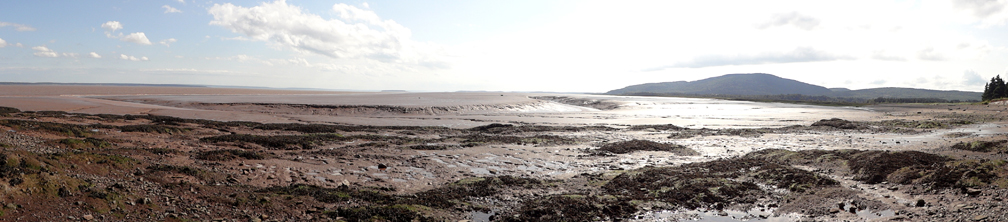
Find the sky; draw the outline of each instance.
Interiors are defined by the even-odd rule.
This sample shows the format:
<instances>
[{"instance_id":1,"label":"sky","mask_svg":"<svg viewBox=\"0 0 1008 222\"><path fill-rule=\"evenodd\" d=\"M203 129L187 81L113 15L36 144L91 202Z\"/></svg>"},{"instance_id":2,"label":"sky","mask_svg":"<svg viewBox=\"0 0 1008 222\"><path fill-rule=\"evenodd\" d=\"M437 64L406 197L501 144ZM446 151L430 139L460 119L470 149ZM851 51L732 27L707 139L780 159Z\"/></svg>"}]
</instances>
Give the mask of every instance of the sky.
<instances>
[{"instance_id":1,"label":"sky","mask_svg":"<svg viewBox=\"0 0 1008 222\"><path fill-rule=\"evenodd\" d=\"M0 82L124 83L183 84L348 90L601 92L641 83L697 80L731 73L766 73L832 88L908 87L945 90L981 91L990 78L1008 73L1008 0L886 1L551 1L529 0L489 1L438 0L426 1L281 1L123 0L115 1L0 1Z\"/></svg>"}]
</instances>

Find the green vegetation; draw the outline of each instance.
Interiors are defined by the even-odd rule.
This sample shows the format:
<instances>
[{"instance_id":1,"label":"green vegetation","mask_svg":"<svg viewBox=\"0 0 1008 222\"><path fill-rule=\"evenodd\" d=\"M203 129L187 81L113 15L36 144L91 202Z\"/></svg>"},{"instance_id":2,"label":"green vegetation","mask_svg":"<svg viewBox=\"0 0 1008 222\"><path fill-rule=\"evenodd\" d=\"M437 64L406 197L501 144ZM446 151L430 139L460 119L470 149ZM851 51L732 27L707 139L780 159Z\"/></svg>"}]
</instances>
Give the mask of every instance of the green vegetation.
<instances>
[{"instance_id":1,"label":"green vegetation","mask_svg":"<svg viewBox=\"0 0 1008 222\"><path fill-rule=\"evenodd\" d=\"M84 139L69 138L63 139L58 141L58 143L63 144L71 148L79 149L86 148L104 148L112 146L112 144L102 139L88 137Z\"/></svg>"},{"instance_id":2,"label":"green vegetation","mask_svg":"<svg viewBox=\"0 0 1008 222\"><path fill-rule=\"evenodd\" d=\"M46 122L10 119L6 119L4 120L0 120L0 125L10 127L19 130L36 130L43 131L55 134L81 138L90 136L92 133L91 128L83 125Z\"/></svg>"},{"instance_id":3,"label":"green vegetation","mask_svg":"<svg viewBox=\"0 0 1008 222\"><path fill-rule=\"evenodd\" d=\"M387 221L391 222L436 221L436 220L424 217L419 213L411 210L409 206L401 205L394 205L390 206L373 206L349 208L340 208L335 211L326 213L329 217L334 218L341 217L347 219L347 221Z\"/></svg>"},{"instance_id":4,"label":"green vegetation","mask_svg":"<svg viewBox=\"0 0 1008 222\"><path fill-rule=\"evenodd\" d=\"M1008 151L1008 140L999 140L995 141L982 141L964 142L960 142L952 146L951 148L956 149L973 151L978 152L991 152L995 151L1002 152Z\"/></svg>"},{"instance_id":5,"label":"green vegetation","mask_svg":"<svg viewBox=\"0 0 1008 222\"><path fill-rule=\"evenodd\" d=\"M989 101L1008 97L1008 86L1003 79L1002 80L999 75L992 78L990 83L985 84L984 91L982 95L982 101Z\"/></svg>"},{"instance_id":6,"label":"green vegetation","mask_svg":"<svg viewBox=\"0 0 1008 222\"><path fill-rule=\"evenodd\" d=\"M17 113L21 112L20 111L19 109L8 107L4 107L0 106L0 116L10 116L10 114Z\"/></svg>"},{"instance_id":7,"label":"green vegetation","mask_svg":"<svg viewBox=\"0 0 1008 222\"><path fill-rule=\"evenodd\" d=\"M292 150L301 149L312 149L326 142L341 141L347 141L353 139L337 134L316 134L294 135L288 135L266 136L243 134L231 134L225 135L202 138L201 141L214 143L223 142L235 142L233 143L245 142L260 145L267 148L276 149Z\"/></svg>"},{"instance_id":8,"label":"green vegetation","mask_svg":"<svg viewBox=\"0 0 1008 222\"><path fill-rule=\"evenodd\" d=\"M157 125L128 125L124 126L117 127L123 132L135 132L158 133L171 134L178 133L182 133L190 131L190 129L167 126Z\"/></svg>"}]
</instances>

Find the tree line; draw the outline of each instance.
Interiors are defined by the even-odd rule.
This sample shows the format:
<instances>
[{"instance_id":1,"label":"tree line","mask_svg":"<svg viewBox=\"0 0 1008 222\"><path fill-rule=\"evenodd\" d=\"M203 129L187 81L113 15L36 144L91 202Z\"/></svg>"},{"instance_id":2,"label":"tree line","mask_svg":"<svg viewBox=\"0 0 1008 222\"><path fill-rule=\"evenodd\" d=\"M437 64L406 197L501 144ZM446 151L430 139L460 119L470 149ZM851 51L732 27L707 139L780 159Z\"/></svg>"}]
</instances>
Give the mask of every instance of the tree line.
<instances>
[{"instance_id":1,"label":"tree line","mask_svg":"<svg viewBox=\"0 0 1008 222\"><path fill-rule=\"evenodd\" d=\"M985 84L984 91L982 95L982 101L988 101L996 99L1004 98L1008 98L1008 86L1003 79L1002 80L999 75L993 78L992 78L990 83Z\"/></svg>"}]
</instances>

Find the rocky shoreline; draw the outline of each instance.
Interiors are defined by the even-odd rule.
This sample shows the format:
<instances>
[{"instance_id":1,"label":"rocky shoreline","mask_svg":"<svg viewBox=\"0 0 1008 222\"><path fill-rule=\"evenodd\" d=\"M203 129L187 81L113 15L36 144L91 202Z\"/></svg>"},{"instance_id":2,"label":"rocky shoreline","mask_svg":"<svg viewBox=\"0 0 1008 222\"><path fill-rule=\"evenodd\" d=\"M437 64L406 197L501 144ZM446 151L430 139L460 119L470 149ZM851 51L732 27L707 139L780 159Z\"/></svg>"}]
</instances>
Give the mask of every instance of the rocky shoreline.
<instances>
[{"instance_id":1,"label":"rocky shoreline","mask_svg":"<svg viewBox=\"0 0 1008 222\"><path fill-rule=\"evenodd\" d=\"M1008 169L1005 159L1005 134L996 132L1003 120L998 111L962 112L982 105L961 105L955 111L928 112L927 107L880 107L890 118L873 121L853 121L829 118L807 125L772 128L687 128L674 125L581 125L491 124L470 128L238 122L228 122L149 115L115 115L56 112L24 112L11 108L2 109L0 144L5 161L0 172L5 195L0 218L30 220L64 218L69 220L270 221L464 221L638 221L698 219L751 221L776 220L847 221L851 220L964 221L1007 221Z\"/></svg>"}]
</instances>

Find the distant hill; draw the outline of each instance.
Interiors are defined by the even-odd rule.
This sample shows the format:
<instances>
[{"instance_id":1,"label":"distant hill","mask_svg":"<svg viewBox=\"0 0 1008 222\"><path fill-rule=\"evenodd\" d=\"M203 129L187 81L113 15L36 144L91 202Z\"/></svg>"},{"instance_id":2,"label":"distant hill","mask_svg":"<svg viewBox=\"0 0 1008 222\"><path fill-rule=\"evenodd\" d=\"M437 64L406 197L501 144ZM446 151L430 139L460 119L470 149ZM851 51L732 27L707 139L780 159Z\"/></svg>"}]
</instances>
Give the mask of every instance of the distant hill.
<instances>
[{"instance_id":1,"label":"distant hill","mask_svg":"<svg viewBox=\"0 0 1008 222\"><path fill-rule=\"evenodd\" d=\"M982 93L977 92L955 91L930 90L926 89L889 87L885 87L883 88L875 88L844 91L835 91L829 96L838 97L863 98L877 98L881 97L886 98L936 98L950 100L970 101L971 100L980 100Z\"/></svg>"},{"instance_id":2,"label":"distant hill","mask_svg":"<svg viewBox=\"0 0 1008 222\"><path fill-rule=\"evenodd\" d=\"M685 81L654 83L650 83L628 86L621 89L613 90L606 93L623 95L628 94L683 94L706 95L770 95L791 94L814 95L824 95L833 92L825 87L810 84L790 79L781 78L770 74L756 73L758 74L731 74L694 81L689 82Z\"/></svg>"},{"instance_id":3,"label":"distant hill","mask_svg":"<svg viewBox=\"0 0 1008 222\"><path fill-rule=\"evenodd\" d=\"M733 98L764 99L777 100L785 97L772 97L772 95L804 95L800 101L816 96L815 100L831 100L825 98L833 98L847 102L866 101L877 98L920 99L930 99L954 101L978 101L983 93L976 92L931 90L925 89L891 87L854 90L843 88L827 88L798 81L779 77L769 74L759 73L755 74L731 74L694 81L684 81L640 84L625 87L607 92L606 94L623 95L714 96L727 96ZM910 101L927 101L925 100L906 100Z\"/></svg>"}]
</instances>

